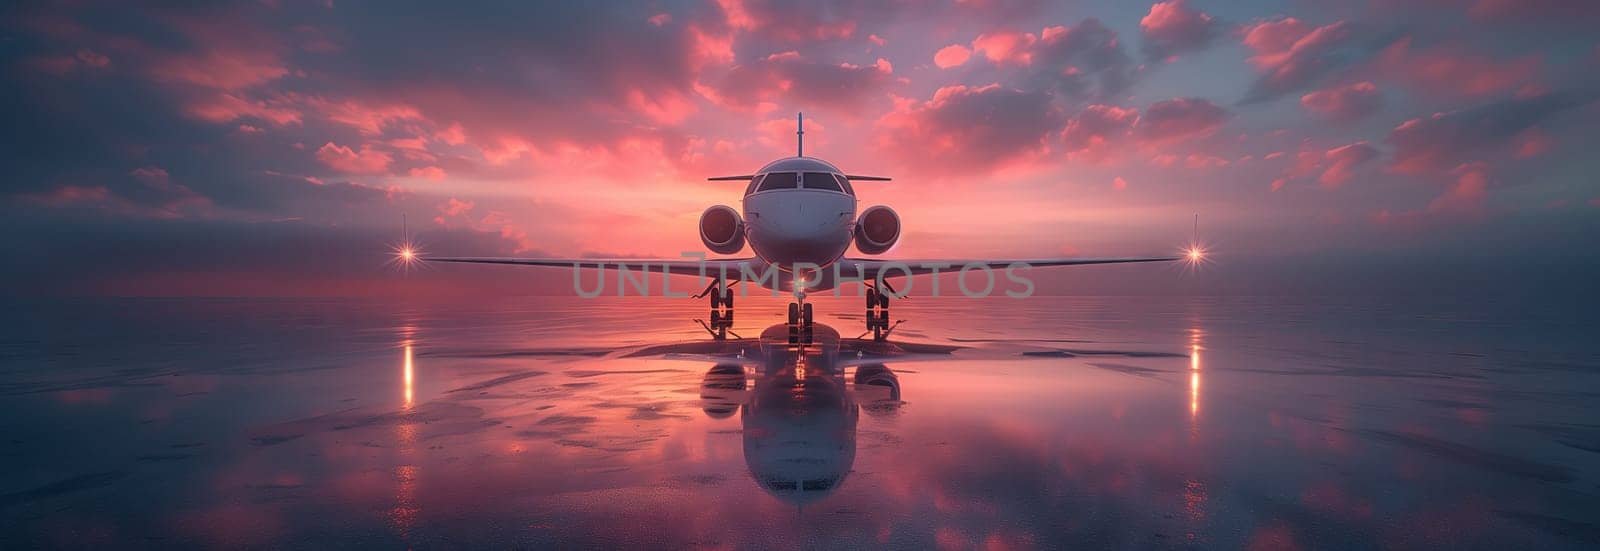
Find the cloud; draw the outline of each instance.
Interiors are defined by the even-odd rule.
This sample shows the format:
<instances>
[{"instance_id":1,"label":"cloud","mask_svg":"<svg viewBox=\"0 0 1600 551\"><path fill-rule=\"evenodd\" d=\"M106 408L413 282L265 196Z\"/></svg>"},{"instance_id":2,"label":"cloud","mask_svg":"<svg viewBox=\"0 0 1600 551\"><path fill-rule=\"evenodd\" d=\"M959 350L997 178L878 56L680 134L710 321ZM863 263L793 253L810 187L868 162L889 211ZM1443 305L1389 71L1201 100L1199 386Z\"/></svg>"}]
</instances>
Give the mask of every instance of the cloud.
<instances>
[{"instance_id":1,"label":"cloud","mask_svg":"<svg viewBox=\"0 0 1600 551\"><path fill-rule=\"evenodd\" d=\"M1089 18L1072 27L1051 27L1044 29L1029 54L1034 72L1029 78L1037 86L1041 83L1049 85L1057 92L1073 100L1110 98L1124 92L1134 81L1136 67L1131 58L1124 52L1117 34L1095 19Z\"/></svg>"},{"instance_id":2,"label":"cloud","mask_svg":"<svg viewBox=\"0 0 1600 551\"><path fill-rule=\"evenodd\" d=\"M1139 119L1133 130L1135 137L1143 143L1151 144L1182 141L1210 134L1222 126L1232 116L1228 111L1203 98L1176 98L1153 103Z\"/></svg>"},{"instance_id":3,"label":"cloud","mask_svg":"<svg viewBox=\"0 0 1600 551\"><path fill-rule=\"evenodd\" d=\"M1533 98L1524 98L1495 102L1466 110L1436 113L1431 116L1408 120L1393 129L1385 140L1395 148L1390 169L1400 173L1415 174L1441 171L1504 150L1514 137L1556 114L1579 106L1588 101L1571 94L1552 94Z\"/></svg>"},{"instance_id":4,"label":"cloud","mask_svg":"<svg viewBox=\"0 0 1600 551\"><path fill-rule=\"evenodd\" d=\"M1062 112L1052 103L1050 94L1023 91L993 84L975 88L960 85L941 88L926 102L904 101L877 122L878 148L908 165L925 171L970 174L991 172L1008 163L1042 153L1047 150L1047 138L1060 130L1064 122Z\"/></svg>"},{"instance_id":5,"label":"cloud","mask_svg":"<svg viewBox=\"0 0 1600 551\"><path fill-rule=\"evenodd\" d=\"M936 52L933 59L936 66L942 69L949 68L961 65L967 62L973 52L960 44L943 47Z\"/></svg>"},{"instance_id":6,"label":"cloud","mask_svg":"<svg viewBox=\"0 0 1600 551\"><path fill-rule=\"evenodd\" d=\"M1204 49L1219 33L1219 26L1210 15L1189 8L1184 0L1171 0L1153 4L1148 14L1141 19L1139 27L1143 36L1143 51L1150 60L1163 60L1179 54Z\"/></svg>"},{"instance_id":7,"label":"cloud","mask_svg":"<svg viewBox=\"0 0 1600 551\"><path fill-rule=\"evenodd\" d=\"M895 3L860 1L794 2L753 0L715 0L723 10L728 25L775 43L794 43L846 39L855 36L863 21L874 22L887 19L899 10Z\"/></svg>"},{"instance_id":8,"label":"cloud","mask_svg":"<svg viewBox=\"0 0 1600 551\"><path fill-rule=\"evenodd\" d=\"M446 216L458 216L471 211L476 204L472 201L463 201L452 197L445 203L439 205L439 212Z\"/></svg>"},{"instance_id":9,"label":"cloud","mask_svg":"<svg viewBox=\"0 0 1600 551\"><path fill-rule=\"evenodd\" d=\"M1256 53L1248 60L1263 73L1252 86L1246 96L1246 102L1267 100L1314 85L1330 72L1366 57L1351 51L1355 40L1355 34L1352 24L1342 21L1319 27L1314 27L1292 17L1254 22L1243 29L1243 44Z\"/></svg>"},{"instance_id":10,"label":"cloud","mask_svg":"<svg viewBox=\"0 0 1600 551\"><path fill-rule=\"evenodd\" d=\"M338 145L332 142L328 142L316 151L316 158L329 167L341 172L356 174L382 174L386 172L393 159L388 153L370 148L370 144L363 145L359 151L355 151L348 147Z\"/></svg>"},{"instance_id":11,"label":"cloud","mask_svg":"<svg viewBox=\"0 0 1600 551\"><path fill-rule=\"evenodd\" d=\"M416 167L409 170L409 175L416 178L420 178L437 181L442 180L447 177L446 171L437 166L425 166L423 167Z\"/></svg>"},{"instance_id":12,"label":"cloud","mask_svg":"<svg viewBox=\"0 0 1600 551\"><path fill-rule=\"evenodd\" d=\"M1324 187L1337 188L1350 178L1353 169L1378 157L1379 151L1363 141L1328 150L1325 155L1328 164L1326 170L1319 176L1318 181Z\"/></svg>"},{"instance_id":13,"label":"cloud","mask_svg":"<svg viewBox=\"0 0 1600 551\"><path fill-rule=\"evenodd\" d=\"M757 108L783 102L839 108L849 111L858 110L867 99L877 97L893 82L892 65L881 58L872 64L863 66L846 63L826 63L806 58L790 50L736 66L727 73L713 93L714 99L725 105L744 109Z\"/></svg>"},{"instance_id":14,"label":"cloud","mask_svg":"<svg viewBox=\"0 0 1600 551\"><path fill-rule=\"evenodd\" d=\"M1274 191L1280 190L1290 182L1314 178L1317 184L1326 189L1335 189L1340 187L1353 176L1356 169L1379 157L1381 152L1363 140L1325 150L1305 144L1271 186ZM1283 156L1275 154L1265 157L1271 159Z\"/></svg>"},{"instance_id":15,"label":"cloud","mask_svg":"<svg viewBox=\"0 0 1600 551\"><path fill-rule=\"evenodd\" d=\"M211 215L215 206L210 199L195 192L186 186L173 182L170 174L161 167L147 166L133 169L127 173L128 178L116 180L110 185L88 185L72 184L62 185L46 191L21 194L20 198L23 202L60 209L87 209L135 218L171 219Z\"/></svg>"},{"instance_id":16,"label":"cloud","mask_svg":"<svg viewBox=\"0 0 1600 551\"><path fill-rule=\"evenodd\" d=\"M194 118L213 123L230 123L241 120L246 120L278 126L295 125L301 124L304 116L301 110L281 98L267 99L251 99L228 93L217 93L190 99L184 107L186 114Z\"/></svg>"},{"instance_id":17,"label":"cloud","mask_svg":"<svg viewBox=\"0 0 1600 551\"><path fill-rule=\"evenodd\" d=\"M1062 135L1064 146L1069 158L1100 162L1108 160L1112 157L1112 147L1130 133L1139 118L1138 109L1096 104L1088 106L1069 120Z\"/></svg>"},{"instance_id":18,"label":"cloud","mask_svg":"<svg viewBox=\"0 0 1600 551\"><path fill-rule=\"evenodd\" d=\"M1416 226L1431 220L1471 218L1480 217L1485 214L1484 203L1492 186L1498 184L1488 164L1480 161L1475 161L1455 166L1448 174L1450 182L1445 192L1433 199L1424 208L1398 211L1382 210L1369 217L1374 224L1389 226Z\"/></svg>"},{"instance_id":19,"label":"cloud","mask_svg":"<svg viewBox=\"0 0 1600 551\"><path fill-rule=\"evenodd\" d=\"M1306 111L1330 121L1347 122L1361 119L1375 112L1381 107L1383 98L1376 86L1372 82L1365 81L1314 91L1301 96L1300 104Z\"/></svg>"},{"instance_id":20,"label":"cloud","mask_svg":"<svg viewBox=\"0 0 1600 551\"><path fill-rule=\"evenodd\" d=\"M1498 60L1472 51L1462 45L1442 45L1429 48L1413 48L1412 39L1408 37L1397 41L1382 50L1377 61L1383 71L1391 77L1436 97L1478 97L1499 94L1533 83L1541 67L1541 56L1534 55L1513 59Z\"/></svg>"},{"instance_id":21,"label":"cloud","mask_svg":"<svg viewBox=\"0 0 1600 551\"><path fill-rule=\"evenodd\" d=\"M1070 101L1093 101L1107 99L1122 93L1131 85L1138 71L1133 61L1124 51L1116 33L1096 19L1087 18L1075 26L1047 26L1039 34L1010 31L995 31L982 34L971 43L973 53L1010 73L1012 85L1020 89L1045 91L1057 94Z\"/></svg>"},{"instance_id":22,"label":"cloud","mask_svg":"<svg viewBox=\"0 0 1600 551\"><path fill-rule=\"evenodd\" d=\"M999 64L1006 64L1025 65L1031 63L1032 57L1031 47L1037 40L1036 34L1011 31L998 31L979 35L972 43L972 51L983 54L989 61Z\"/></svg>"}]
</instances>

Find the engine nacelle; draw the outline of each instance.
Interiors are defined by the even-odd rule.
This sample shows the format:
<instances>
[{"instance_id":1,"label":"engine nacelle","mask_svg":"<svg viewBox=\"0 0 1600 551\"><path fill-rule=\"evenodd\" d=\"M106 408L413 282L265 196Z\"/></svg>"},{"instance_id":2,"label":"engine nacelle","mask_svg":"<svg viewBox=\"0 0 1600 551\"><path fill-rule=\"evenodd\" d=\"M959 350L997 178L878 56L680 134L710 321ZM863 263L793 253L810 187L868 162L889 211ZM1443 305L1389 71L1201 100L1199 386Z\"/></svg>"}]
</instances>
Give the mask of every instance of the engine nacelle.
<instances>
[{"instance_id":1,"label":"engine nacelle","mask_svg":"<svg viewBox=\"0 0 1600 551\"><path fill-rule=\"evenodd\" d=\"M854 240L857 250L864 254L876 255L887 251L895 245L900 235L900 220L897 214L888 207L879 205L864 210L856 222Z\"/></svg>"},{"instance_id":2,"label":"engine nacelle","mask_svg":"<svg viewBox=\"0 0 1600 551\"><path fill-rule=\"evenodd\" d=\"M733 254L743 249L745 245L745 226L738 212L729 206L717 205L704 210L699 223L699 232L705 246L713 252L720 254Z\"/></svg>"}]
</instances>

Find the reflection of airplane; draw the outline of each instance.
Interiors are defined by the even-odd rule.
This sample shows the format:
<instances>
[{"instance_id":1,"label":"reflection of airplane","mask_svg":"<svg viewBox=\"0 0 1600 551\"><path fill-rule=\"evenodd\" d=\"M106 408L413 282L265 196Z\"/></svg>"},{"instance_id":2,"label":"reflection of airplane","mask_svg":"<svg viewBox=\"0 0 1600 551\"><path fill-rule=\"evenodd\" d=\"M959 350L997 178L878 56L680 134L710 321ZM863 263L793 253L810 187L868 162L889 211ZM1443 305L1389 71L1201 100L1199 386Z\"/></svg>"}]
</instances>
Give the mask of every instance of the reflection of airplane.
<instances>
[{"instance_id":1,"label":"reflection of airplane","mask_svg":"<svg viewBox=\"0 0 1600 551\"><path fill-rule=\"evenodd\" d=\"M791 344L789 327L781 323L767 328L760 338L724 342L728 345L709 349L698 343L652 347L637 354L715 361L704 377L701 392L705 414L720 419L740 413L745 461L755 482L770 494L797 505L813 502L837 490L851 470L855 459L857 418L863 409L869 415L889 415L901 405L898 377L883 363L888 360L941 356L955 347L842 339L830 326L815 324L812 344ZM729 353L756 349L755 355Z\"/></svg>"},{"instance_id":2,"label":"reflection of airplane","mask_svg":"<svg viewBox=\"0 0 1600 551\"><path fill-rule=\"evenodd\" d=\"M659 272L712 278L705 292L713 310L726 307L731 315L734 283L749 279L765 288L792 292L797 301L789 305L788 324L809 327L813 318L811 305L804 302L806 292L833 289L843 281L860 280L865 291L869 329L877 335L887 328L889 298L903 296L882 280L886 278L955 271L971 265L984 270L992 279L995 267L1010 271L1014 267L1199 260L1202 252L1193 245L1185 256L1099 258L883 260L844 257L852 241L860 254L882 255L896 245L902 232L900 217L887 206L873 206L857 214L857 200L851 182L889 180L882 177L848 175L827 161L805 156L799 146L796 156L773 161L750 175L712 177L713 181L748 181L740 211L722 204L708 208L700 217L699 232L705 247L718 254L736 254L749 242L755 258L695 260L618 260L555 258L429 257L427 261L601 268L622 267L648 274L653 267ZM401 260L410 261L418 258L408 244L398 249ZM797 132L797 141L803 145L803 125Z\"/></svg>"}]
</instances>

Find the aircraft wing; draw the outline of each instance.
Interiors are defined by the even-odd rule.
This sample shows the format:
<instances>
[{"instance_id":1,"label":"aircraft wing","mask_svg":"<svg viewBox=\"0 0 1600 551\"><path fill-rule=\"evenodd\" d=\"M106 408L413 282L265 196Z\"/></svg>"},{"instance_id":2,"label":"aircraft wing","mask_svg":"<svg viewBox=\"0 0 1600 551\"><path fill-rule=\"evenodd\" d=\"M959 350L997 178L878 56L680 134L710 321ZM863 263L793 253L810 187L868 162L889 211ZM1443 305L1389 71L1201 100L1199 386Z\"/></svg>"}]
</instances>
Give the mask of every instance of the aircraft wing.
<instances>
[{"instance_id":1,"label":"aircraft wing","mask_svg":"<svg viewBox=\"0 0 1600 551\"><path fill-rule=\"evenodd\" d=\"M731 278L738 278L742 269L747 266L754 273L762 273L766 263L756 258L728 259L675 259L667 260L627 258L623 259L567 258L473 257L429 257L420 259L430 262L494 264L557 267L572 267L590 269L615 269L621 264L634 271L643 271L647 265L650 272L658 273L664 268L674 275L707 276L718 276L724 269Z\"/></svg>"},{"instance_id":2,"label":"aircraft wing","mask_svg":"<svg viewBox=\"0 0 1600 551\"><path fill-rule=\"evenodd\" d=\"M1040 267L1177 261L1186 258L1182 256L1161 256L1155 257L1062 258L1034 259L874 259L844 258L839 261L841 274L854 277L858 268L865 279L876 279L880 271L884 271L886 277L904 277L909 267L909 275L932 274L936 266L941 273L955 272L968 265L980 265L1002 270L1014 264L1024 264L1030 267Z\"/></svg>"}]
</instances>

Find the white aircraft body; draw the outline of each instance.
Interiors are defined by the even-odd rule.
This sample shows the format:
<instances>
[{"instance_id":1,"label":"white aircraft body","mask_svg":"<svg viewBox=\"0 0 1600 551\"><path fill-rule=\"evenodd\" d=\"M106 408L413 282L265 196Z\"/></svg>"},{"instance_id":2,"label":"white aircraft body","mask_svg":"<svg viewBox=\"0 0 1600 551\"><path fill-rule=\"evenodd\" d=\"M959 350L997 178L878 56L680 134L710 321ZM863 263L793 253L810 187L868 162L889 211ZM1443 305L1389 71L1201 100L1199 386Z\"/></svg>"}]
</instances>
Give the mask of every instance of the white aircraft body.
<instances>
[{"instance_id":1,"label":"white aircraft body","mask_svg":"<svg viewBox=\"0 0 1600 551\"><path fill-rule=\"evenodd\" d=\"M775 291L793 293L796 301L789 306L789 325L805 328L812 324L811 304L805 303L806 293L832 289L844 282L859 281L867 301L869 326L874 325L873 307L878 309L879 327L869 327L876 335L886 334L888 300L902 296L886 282L890 278L956 271L968 266L1002 270L1031 267L1200 260L1198 248L1179 256L1090 258L889 260L845 256L852 242L862 255L880 255L895 246L902 234L898 213L886 206L873 206L861 211L851 182L890 180L883 177L849 175L826 161L803 155L803 119L797 118L797 156L772 161L751 175L712 177L711 181L748 181L740 211L720 204L704 210L699 225L700 236L707 249L718 254L737 254L748 244L754 257L704 260L685 258L666 260L567 258L469 257L417 257L430 262L478 263L603 269L623 267L638 271L709 277L710 285L697 297L709 295L713 311L726 306L730 320L734 293L731 286L744 280ZM399 253L409 261L414 254L408 247Z\"/></svg>"}]
</instances>

